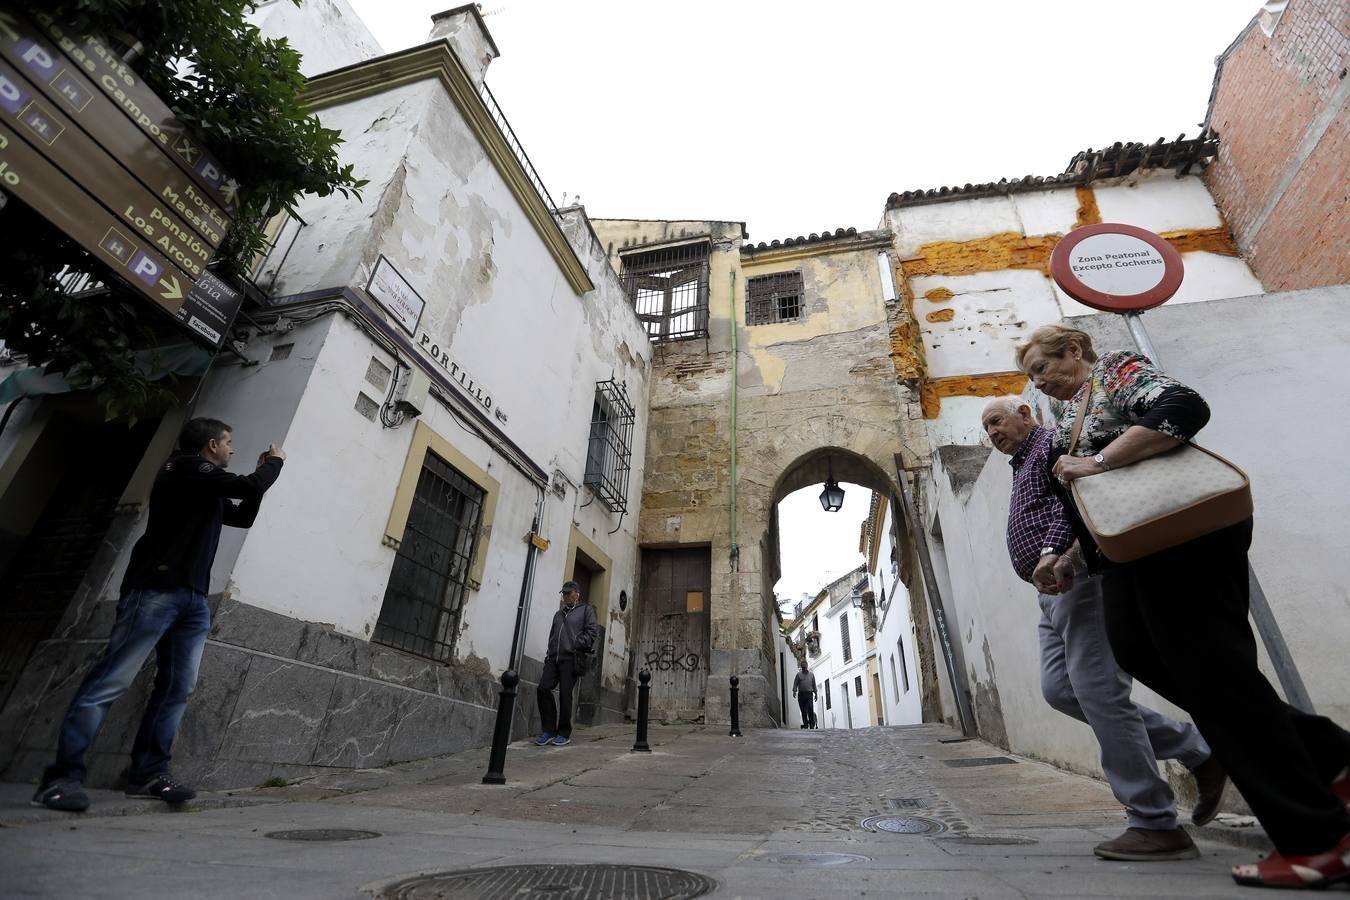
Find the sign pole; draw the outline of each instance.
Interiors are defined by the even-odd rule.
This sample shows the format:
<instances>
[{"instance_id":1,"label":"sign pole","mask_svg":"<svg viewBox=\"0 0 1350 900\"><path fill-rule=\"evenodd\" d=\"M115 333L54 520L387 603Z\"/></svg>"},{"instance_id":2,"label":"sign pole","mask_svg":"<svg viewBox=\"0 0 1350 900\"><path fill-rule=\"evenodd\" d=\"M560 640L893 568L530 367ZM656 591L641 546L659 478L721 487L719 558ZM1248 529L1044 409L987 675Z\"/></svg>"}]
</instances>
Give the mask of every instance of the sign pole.
<instances>
[{"instance_id":1,"label":"sign pole","mask_svg":"<svg viewBox=\"0 0 1350 900\"><path fill-rule=\"evenodd\" d=\"M1142 323L1140 312L1165 304L1178 290L1183 278L1183 263L1178 251L1158 235L1135 226L1116 223L1102 223L1075 229L1058 242L1052 253L1050 268L1054 281L1072 298L1100 311L1121 314L1137 349L1161 369L1161 360ZM1288 702L1309 714L1315 710L1271 607L1248 559L1249 611Z\"/></svg>"},{"instance_id":2,"label":"sign pole","mask_svg":"<svg viewBox=\"0 0 1350 900\"><path fill-rule=\"evenodd\" d=\"M1309 714L1315 714L1314 706L1267 598L1249 559L1248 572L1251 616L1287 699L1290 704ZM1140 315L1136 312L1121 313L1138 350L1161 369L1162 363L1144 328Z\"/></svg>"}]
</instances>

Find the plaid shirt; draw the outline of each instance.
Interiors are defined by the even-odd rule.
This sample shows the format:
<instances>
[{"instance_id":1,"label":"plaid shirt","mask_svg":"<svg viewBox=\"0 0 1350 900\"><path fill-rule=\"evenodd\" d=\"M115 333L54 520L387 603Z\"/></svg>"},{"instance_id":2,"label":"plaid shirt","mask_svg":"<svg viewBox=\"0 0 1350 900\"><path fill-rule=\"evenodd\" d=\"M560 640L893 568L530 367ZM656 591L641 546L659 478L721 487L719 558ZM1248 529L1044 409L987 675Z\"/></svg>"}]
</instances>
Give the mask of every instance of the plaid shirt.
<instances>
[{"instance_id":1,"label":"plaid shirt","mask_svg":"<svg viewBox=\"0 0 1350 900\"><path fill-rule=\"evenodd\" d=\"M1012 492L1007 528L1007 543L1012 564L1019 577L1029 582L1044 548L1053 548L1061 554L1073 544L1074 534L1061 502L1053 491L1050 479L1048 456L1051 445L1051 432L1037 424L1010 460L1014 472Z\"/></svg>"}]
</instances>

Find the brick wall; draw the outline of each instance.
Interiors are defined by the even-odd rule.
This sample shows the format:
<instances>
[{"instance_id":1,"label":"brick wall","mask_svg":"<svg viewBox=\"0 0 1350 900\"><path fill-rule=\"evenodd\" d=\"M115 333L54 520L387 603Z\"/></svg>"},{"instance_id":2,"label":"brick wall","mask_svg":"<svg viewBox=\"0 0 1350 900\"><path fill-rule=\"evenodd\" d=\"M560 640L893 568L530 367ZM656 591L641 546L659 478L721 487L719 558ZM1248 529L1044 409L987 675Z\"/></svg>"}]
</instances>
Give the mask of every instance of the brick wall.
<instances>
[{"instance_id":1,"label":"brick wall","mask_svg":"<svg viewBox=\"0 0 1350 900\"><path fill-rule=\"evenodd\" d=\"M1344 250L1350 217L1350 115L1347 111L1346 69L1350 64L1350 5L1344 0L1291 0L1271 37L1254 25L1224 61L1209 123L1222 138L1218 158L1205 177L1251 267L1269 291L1350 283L1350 254Z\"/></svg>"}]
</instances>

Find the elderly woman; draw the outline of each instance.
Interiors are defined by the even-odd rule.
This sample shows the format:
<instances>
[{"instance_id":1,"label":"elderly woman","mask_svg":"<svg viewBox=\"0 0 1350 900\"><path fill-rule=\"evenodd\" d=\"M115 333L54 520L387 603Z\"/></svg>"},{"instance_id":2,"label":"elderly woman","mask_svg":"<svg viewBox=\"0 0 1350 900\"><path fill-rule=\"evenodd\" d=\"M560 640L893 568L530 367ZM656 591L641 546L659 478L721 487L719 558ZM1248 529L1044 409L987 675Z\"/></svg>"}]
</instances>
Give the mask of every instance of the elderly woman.
<instances>
[{"instance_id":1,"label":"elderly woman","mask_svg":"<svg viewBox=\"0 0 1350 900\"><path fill-rule=\"evenodd\" d=\"M1253 525L1248 520L1128 563L1110 564L1091 546L1082 547L1091 566L1102 572L1108 638L1122 669L1189 713L1279 851L1258 864L1233 867L1233 877L1241 884L1272 887L1322 887L1350 876L1350 735L1328 718L1305 713L1283 702L1258 668L1256 643L1248 623L1249 590L1247 556ZM1196 392L1160 371L1146 357L1130 352L1109 352L1098 358L1085 331L1051 324L1038 329L1017 350L1017 363L1040 391L1065 404L1053 436L1052 473L1062 485L1165 452L1189 440L1209 421L1209 408ZM1088 398L1079 439L1072 455L1066 455L1084 393ZM1090 546L1090 534L1079 528L1080 542Z\"/></svg>"}]
</instances>

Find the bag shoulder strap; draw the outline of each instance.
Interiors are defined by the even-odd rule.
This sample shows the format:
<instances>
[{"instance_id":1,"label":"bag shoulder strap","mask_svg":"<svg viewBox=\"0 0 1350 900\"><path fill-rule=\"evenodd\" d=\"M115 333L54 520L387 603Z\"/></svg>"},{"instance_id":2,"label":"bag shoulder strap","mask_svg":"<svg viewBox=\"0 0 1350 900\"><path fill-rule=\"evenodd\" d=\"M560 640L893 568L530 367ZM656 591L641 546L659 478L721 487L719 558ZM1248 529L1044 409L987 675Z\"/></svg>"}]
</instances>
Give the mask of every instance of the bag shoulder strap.
<instances>
[{"instance_id":1,"label":"bag shoulder strap","mask_svg":"<svg viewBox=\"0 0 1350 900\"><path fill-rule=\"evenodd\" d=\"M1093 382L1090 378L1083 397L1079 404L1075 421L1072 431L1071 442L1068 451L1068 455L1072 455L1075 449L1079 439L1083 425L1087 408L1093 389Z\"/></svg>"}]
</instances>

